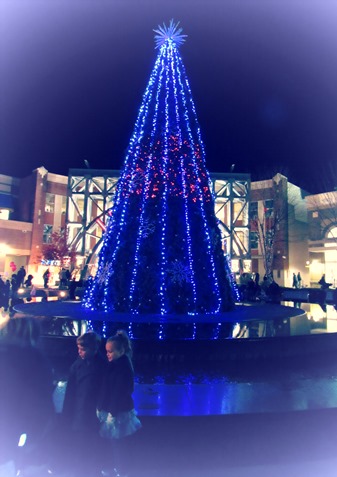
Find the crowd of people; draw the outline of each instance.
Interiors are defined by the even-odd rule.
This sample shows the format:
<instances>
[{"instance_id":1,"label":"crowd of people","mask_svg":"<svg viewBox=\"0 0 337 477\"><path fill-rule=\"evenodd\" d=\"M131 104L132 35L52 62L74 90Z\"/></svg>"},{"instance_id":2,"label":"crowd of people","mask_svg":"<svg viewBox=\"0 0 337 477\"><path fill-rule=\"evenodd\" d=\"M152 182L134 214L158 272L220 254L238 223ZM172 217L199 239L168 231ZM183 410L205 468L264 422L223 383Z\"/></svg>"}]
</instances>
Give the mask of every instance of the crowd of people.
<instances>
[{"instance_id":1,"label":"crowd of people","mask_svg":"<svg viewBox=\"0 0 337 477\"><path fill-rule=\"evenodd\" d=\"M246 301L250 302L259 301L269 301L278 302L281 293L281 289L272 276L265 275L261 282L259 273L241 273L239 280L238 288L241 301ZM301 272L295 273L294 271L292 278L292 288L299 289L303 287ZM316 284L320 286L321 290L328 290L332 285L332 283L327 283L325 277L325 273Z\"/></svg>"},{"instance_id":2,"label":"crowd of people","mask_svg":"<svg viewBox=\"0 0 337 477\"><path fill-rule=\"evenodd\" d=\"M3 308L4 312L12 313L15 305L23 302L22 296L20 296L19 289L22 288L29 289L29 296L25 295L27 301L31 301L36 296L37 288L33 281L35 277L31 274L27 274L24 266L21 266L17 273L13 273L10 278L6 277L5 280L0 274L0 309ZM63 268L58 272L58 285L59 289L65 289L69 290L69 295L70 299L75 299L75 289L83 285L83 281L79 279L77 271L72 275L69 269ZM49 268L47 268L42 275L43 287L47 291L50 287L50 282L52 274Z\"/></svg>"},{"instance_id":3,"label":"crowd of people","mask_svg":"<svg viewBox=\"0 0 337 477\"><path fill-rule=\"evenodd\" d=\"M296 275L295 271L293 274L292 287L295 288L302 288L302 279L301 274L299 271Z\"/></svg>"},{"instance_id":4,"label":"crowd of people","mask_svg":"<svg viewBox=\"0 0 337 477\"><path fill-rule=\"evenodd\" d=\"M22 266L17 273L13 273L10 278L3 279L3 278L0 274L0 309L3 308L3 311L11 313L13 312L13 307L17 304L22 303L23 301L19 294L19 289L24 287L30 289L30 296L28 302L36 293L36 288L33 284L33 275L29 274L27 276L25 268Z\"/></svg>"},{"instance_id":5,"label":"crowd of people","mask_svg":"<svg viewBox=\"0 0 337 477\"><path fill-rule=\"evenodd\" d=\"M280 303L281 299L281 289L272 276L265 275L262 281L260 281L260 275L258 272L253 274L247 273L243 273L240 277L240 281L238 285L238 289L241 301L248 302L255 302L260 301L276 303Z\"/></svg>"},{"instance_id":6,"label":"crowd of people","mask_svg":"<svg viewBox=\"0 0 337 477\"><path fill-rule=\"evenodd\" d=\"M11 284L10 280L6 279L6 281L3 280L2 276L0 276L0 308L3 308L5 312L7 312L9 308L10 297L11 293Z\"/></svg>"},{"instance_id":7,"label":"crowd of people","mask_svg":"<svg viewBox=\"0 0 337 477\"><path fill-rule=\"evenodd\" d=\"M77 338L78 357L69 370L67 386L61 415L56 414L53 399L54 386L52 369L48 360L39 348L39 327L37 319L27 318L10 318L2 327L0 337L0 379L3 384L0 396L0 477L13 477L17 475L43 477L48 475L76 477L85 475L89 477L125 475L127 471L128 455L131 450L130 442L141 427L133 402L134 378L131 343L125 330L119 330L103 344L99 335L91 331L83 334Z\"/></svg>"}]
</instances>

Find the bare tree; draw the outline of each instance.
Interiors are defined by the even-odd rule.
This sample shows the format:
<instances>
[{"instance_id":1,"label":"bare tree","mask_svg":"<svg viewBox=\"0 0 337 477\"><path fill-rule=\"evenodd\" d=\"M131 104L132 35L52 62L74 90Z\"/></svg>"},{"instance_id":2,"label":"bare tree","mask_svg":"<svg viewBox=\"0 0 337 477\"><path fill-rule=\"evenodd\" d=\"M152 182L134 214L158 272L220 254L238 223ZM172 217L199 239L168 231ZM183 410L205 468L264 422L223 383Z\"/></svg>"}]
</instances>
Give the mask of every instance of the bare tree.
<instances>
[{"instance_id":1,"label":"bare tree","mask_svg":"<svg viewBox=\"0 0 337 477\"><path fill-rule=\"evenodd\" d=\"M262 260L266 277L271 280L273 275L273 270L277 269L281 270L289 267L289 246L298 243L303 243L306 239L307 227L307 217L304 197L306 193L296 186L288 182L287 178L280 174L276 174L273 178L269 180L252 183L252 191L250 215L250 228L251 232L256 234L258 244L259 256Z\"/></svg>"},{"instance_id":2,"label":"bare tree","mask_svg":"<svg viewBox=\"0 0 337 477\"><path fill-rule=\"evenodd\" d=\"M285 218L282 212L269 207L267 203L274 199L267 199L263 201L263 208L259 207L257 211L251 217L250 223L251 227L251 231L257 233L259 247L262 257L265 274L268 278L272 278L272 274L275 251L275 244L278 236L281 229L281 225Z\"/></svg>"}]
</instances>

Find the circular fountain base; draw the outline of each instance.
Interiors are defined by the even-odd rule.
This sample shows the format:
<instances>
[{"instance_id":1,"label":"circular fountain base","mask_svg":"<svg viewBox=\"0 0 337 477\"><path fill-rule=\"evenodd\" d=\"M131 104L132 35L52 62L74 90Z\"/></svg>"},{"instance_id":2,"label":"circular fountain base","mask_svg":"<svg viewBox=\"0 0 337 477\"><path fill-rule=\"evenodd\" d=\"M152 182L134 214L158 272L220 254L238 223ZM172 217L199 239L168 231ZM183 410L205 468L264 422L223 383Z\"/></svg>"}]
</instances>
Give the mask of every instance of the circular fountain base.
<instances>
[{"instance_id":1,"label":"circular fountain base","mask_svg":"<svg viewBox=\"0 0 337 477\"><path fill-rule=\"evenodd\" d=\"M189 323L212 323L217 322L226 323L232 323L248 321L252 322L258 320L270 321L287 318L297 317L306 313L303 310L293 307L271 304L260 303L248 304L236 304L232 310L227 312L214 314L210 313L206 314L139 314L112 312L94 311L84 308L80 301L48 301L36 303L19 304L14 307L16 312L34 316L48 316L99 321L129 323L129 322L150 323L166 324Z\"/></svg>"},{"instance_id":2,"label":"circular fountain base","mask_svg":"<svg viewBox=\"0 0 337 477\"><path fill-rule=\"evenodd\" d=\"M79 302L57 302L32 303L15 306L15 311L28 316L34 316L41 319L42 334L45 339L55 341L55 338L64 338L63 347L74 338L88 329L92 329L102 336L107 337L115 333L117 329L125 328L133 342L135 357L138 361L157 360L168 362L182 362L187 360L200 361L206 360L228 361L264 359L289 357L337 350L337 339L335 334L311 335L308 319L305 312L298 308L272 304L236 305L232 311L220 314L194 315L138 315L123 313L109 313L85 310Z\"/></svg>"}]
</instances>

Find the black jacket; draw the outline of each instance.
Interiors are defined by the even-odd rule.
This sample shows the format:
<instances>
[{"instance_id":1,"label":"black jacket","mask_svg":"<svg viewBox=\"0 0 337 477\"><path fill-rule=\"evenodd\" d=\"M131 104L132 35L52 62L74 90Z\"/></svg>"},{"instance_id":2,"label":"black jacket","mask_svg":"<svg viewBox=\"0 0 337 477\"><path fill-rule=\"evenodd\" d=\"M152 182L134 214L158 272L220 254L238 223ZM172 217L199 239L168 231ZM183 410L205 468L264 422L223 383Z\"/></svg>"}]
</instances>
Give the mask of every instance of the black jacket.
<instances>
[{"instance_id":1,"label":"black jacket","mask_svg":"<svg viewBox=\"0 0 337 477\"><path fill-rule=\"evenodd\" d=\"M67 385L62 414L66 424L74 431L90 430L95 430L99 424L96 415L96 410L98 401L99 391L101 387L103 373L106 365L101 356L98 353L92 360L78 358L71 366Z\"/></svg>"},{"instance_id":2,"label":"black jacket","mask_svg":"<svg viewBox=\"0 0 337 477\"><path fill-rule=\"evenodd\" d=\"M114 416L121 412L129 411L134 408L134 402L132 396L134 389L134 371L130 360L127 355L124 354L118 359L108 363L105 376L102 385L98 407L101 410L109 412Z\"/></svg>"}]
</instances>

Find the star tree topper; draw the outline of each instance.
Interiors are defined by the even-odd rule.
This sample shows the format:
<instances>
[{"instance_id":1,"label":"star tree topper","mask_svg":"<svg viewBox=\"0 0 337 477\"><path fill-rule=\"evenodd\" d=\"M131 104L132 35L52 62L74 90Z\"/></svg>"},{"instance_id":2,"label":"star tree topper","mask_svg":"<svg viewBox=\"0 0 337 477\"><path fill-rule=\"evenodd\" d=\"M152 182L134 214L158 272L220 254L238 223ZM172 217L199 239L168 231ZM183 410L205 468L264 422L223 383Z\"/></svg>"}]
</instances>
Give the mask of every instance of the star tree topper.
<instances>
[{"instance_id":1,"label":"star tree topper","mask_svg":"<svg viewBox=\"0 0 337 477\"><path fill-rule=\"evenodd\" d=\"M181 35L182 28L178 28L180 22L174 23L173 18L167 28L164 22L163 26L158 26L158 30L153 30L157 35L153 38L155 38L156 48L160 47L168 40L173 41L178 47L184 42L187 35Z\"/></svg>"}]
</instances>

